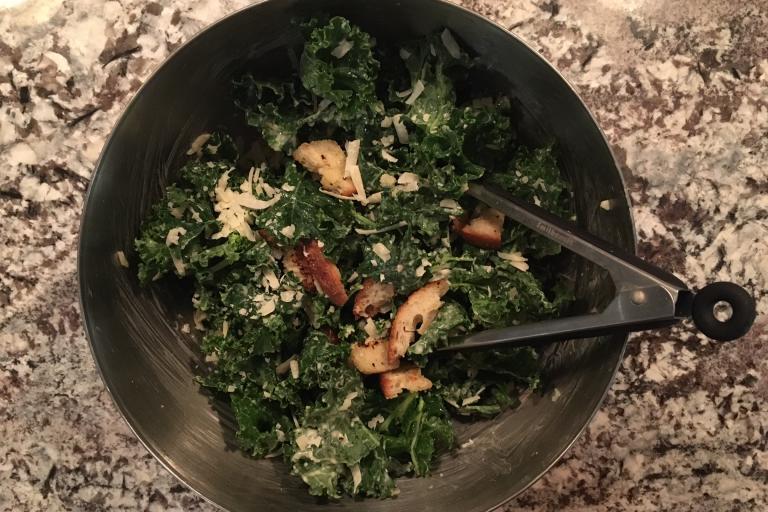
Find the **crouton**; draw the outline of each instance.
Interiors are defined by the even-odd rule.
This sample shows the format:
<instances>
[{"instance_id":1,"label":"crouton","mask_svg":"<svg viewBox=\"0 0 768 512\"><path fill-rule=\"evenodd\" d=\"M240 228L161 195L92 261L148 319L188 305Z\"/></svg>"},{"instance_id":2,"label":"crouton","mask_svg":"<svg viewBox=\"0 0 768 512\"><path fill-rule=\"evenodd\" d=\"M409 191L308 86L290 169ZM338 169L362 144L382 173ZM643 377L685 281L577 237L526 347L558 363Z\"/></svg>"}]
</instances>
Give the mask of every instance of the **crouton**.
<instances>
[{"instance_id":1,"label":"crouton","mask_svg":"<svg viewBox=\"0 0 768 512\"><path fill-rule=\"evenodd\" d=\"M325 190L345 196L353 196L357 191L350 176L345 176L345 169L346 155L340 146L333 140L318 140L302 144L293 152L293 158L310 171L320 177L321 186Z\"/></svg>"},{"instance_id":2,"label":"crouton","mask_svg":"<svg viewBox=\"0 0 768 512\"><path fill-rule=\"evenodd\" d=\"M301 282L306 291L312 293L316 291L313 278L309 273L309 269L300 249L294 249L285 255L282 261L285 271L294 274ZM302 269L302 262L304 266Z\"/></svg>"},{"instance_id":3,"label":"crouton","mask_svg":"<svg viewBox=\"0 0 768 512\"><path fill-rule=\"evenodd\" d=\"M433 383L427 378L422 375L420 368L412 365L408 365L380 374L379 379L380 387L385 398L390 399L397 397L404 390L415 392L431 389Z\"/></svg>"},{"instance_id":4,"label":"crouton","mask_svg":"<svg viewBox=\"0 0 768 512\"><path fill-rule=\"evenodd\" d=\"M376 374L381 373L398 368L399 364L399 359L393 363L389 363L387 354L388 340L377 340L368 338L363 344L356 343L352 345L349 361L357 370L364 374Z\"/></svg>"},{"instance_id":5,"label":"crouton","mask_svg":"<svg viewBox=\"0 0 768 512\"><path fill-rule=\"evenodd\" d=\"M469 219L454 218L452 222L452 229L456 232L466 241L472 245L482 248L489 249L497 249L501 247L501 238L504 221L504 215L500 211L483 205L477 208L473 218Z\"/></svg>"},{"instance_id":6,"label":"crouton","mask_svg":"<svg viewBox=\"0 0 768 512\"><path fill-rule=\"evenodd\" d=\"M309 292L317 291L327 296L332 303L338 306L344 305L348 301L348 296L342 281L340 271L336 265L324 257L322 248L316 240L311 240L299 244L292 252L283 258L283 264L286 270L290 271L300 278L305 289Z\"/></svg>"},{"instance_id":7,"label":"crouton","mask_svg":"<svg viewBox=\"0 0 768 512\"><path fill-rule=\"evenodd\" d=\"M388 352L388 361L392 364L406 353L409 346L414 340L416 332L423 334L432 322L442 304L441 298L447 291L449 286L448 281L443 279L431 282L412 293L398 309L390 329Z\"/></svg>"},{"instance_id":8,"label":"crouton","mask_svg":"<svg viewBox=\"0 0 768 512\"><path fill-rule=\"evenodd\" d=\"M368 278L363 283L363 287L357 294L354 301L353 314L358 318L370 318L382 313L390 311L392 307L392 303L395 293L394 285Z\"/></svg>"}]
</instances>

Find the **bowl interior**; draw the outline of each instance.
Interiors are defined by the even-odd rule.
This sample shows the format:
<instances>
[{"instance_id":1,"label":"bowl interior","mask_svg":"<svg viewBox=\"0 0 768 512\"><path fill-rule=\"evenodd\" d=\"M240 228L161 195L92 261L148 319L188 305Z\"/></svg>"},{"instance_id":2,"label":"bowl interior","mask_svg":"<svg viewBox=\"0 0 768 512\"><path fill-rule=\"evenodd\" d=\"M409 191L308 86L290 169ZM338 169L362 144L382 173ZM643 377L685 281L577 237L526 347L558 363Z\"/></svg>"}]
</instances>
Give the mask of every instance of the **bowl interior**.
<instances>
[{"instance_id":1,"label":"bowl interior","mask_svg":"<svg viewBox=\"0 0 768 512\"><path fill-rule=\"evenodd\" d=\"M537 53L506 32L474 14L439 0L413 0L406 2L315 0L283 0L256 4L208 28L173 55L144 86L123 115L105 149L91 185L82 224L79 263L82 309L97 365L115 401L136 434L154 455L184 482L215 503L230 510L320 510L325 508L380 510L415 507L419 510L487 510L520 492L549 468L577 437L599 405L620 361L627 337L617 335L549 347L550 391L556 386L561 398L553 402L550 393L529 399L522 407L491 421L459 426L461 442L472 438L475 444L443 458L430 478L398 480L402 492L397 500L342 501L325 504L308 495L303 485L280 461L251 460L236 449L228 404L213 402L193 380L199 356L195 334L184 334L177 328L190 314L189 290L170 282L141 289L135 277L135 263L127 270L116 264L115 252L122 249L134 263L132 244L145 213L177 171L189 143L201 132L241 122L231 103L230 79L246 68L268 75L290 68L289 48L299 36L290 19L322 12L346 16L386 45L448 27L491 71L475 76L468 86L507 92L515 101L521 136L535 146L556 140L561 166L573 184L579 221L588 230L628 250L634 251L633 228L621 177L600 130L572 89ZM583 308L601 304L612 293L609 279L592 266L576 259L572 261ZM613 199L614 207L609 214L598 207L603 199Z\"/></svg>"}]
</instances>

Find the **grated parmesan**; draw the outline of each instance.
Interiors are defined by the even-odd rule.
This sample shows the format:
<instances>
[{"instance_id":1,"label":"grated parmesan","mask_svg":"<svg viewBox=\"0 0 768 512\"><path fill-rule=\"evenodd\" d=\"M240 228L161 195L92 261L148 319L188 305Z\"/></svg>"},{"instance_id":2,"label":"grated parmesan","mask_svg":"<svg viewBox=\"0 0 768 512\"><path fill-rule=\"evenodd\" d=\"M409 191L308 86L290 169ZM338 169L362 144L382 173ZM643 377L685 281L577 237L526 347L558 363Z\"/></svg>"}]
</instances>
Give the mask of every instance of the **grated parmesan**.
<instances>
[{"instance_id":1,"label":"grated parmesan","mask_svg":"<svg viewBox=\"0 0 768 512\"><path fill-rule=\"evenodd\" d=\"M194 325L197 330L204 331L205 328L202 322L207 318L207 314L205 312L195 309L193 313L193 321Z\"/></svg>"},{"instance_id":2,"label":"grated parmesan","mask_svg":"<svg viewBox=\"0 0 768 512\"><path fill-rule=\"evenodd\" d=\"M461 51L459 46L455 39L450 31L446 28L441 34L441 40L446 49L452 58L459 59L461 56Z\"/></svg>"},{"instance_id":3,"label":"grated parmesan","mask_svg":"<svg viewBox=\"0 0 768 512\"><path fill-rule=\"evenodd\" d=\"M371 429L375 429L377 425L382 424L385 420L385 419L380 413L372 418L367 422L367 426Z\"/></svg>"},{"instance_id":4,"label":"grated parmesan","mask_svg":"<svg viewBox=\"0 0 768 512\"><path fill-rule=\"evenodd\" d=\"M355 392L349 392L351 393L347 394L342 403L337 410L341 411L345 411L349 409L351 407L353 399L357 397L359 393Z\"/></svg>"},{"instance_id":5,"label":"grated parmesan","mask_svg":"<svg viewBox=\"0 0 768 512\"><path fill-rule=\"evenodd\" d=\"M425 88L422 80L418 80L414 85L413 90L409 97L404 101L408 105L412 105L424 91Z\"/></svg>"},{"instance_id":6,"label":"grated parmesan","mask_svg":"<svg viewBox=\"0 0 768 512\"><path fill-rule=\"evenodd\" d=\"M353 483L353 494L356 493L358 487L362 481L362 477L361 470L359 464L354 464L350 469L352 477Z\"/></svg>"},{"instance_id":7,"label":"grated parmesan","mask_svg":"<svg viewBox=\"0 0 768 512\"><path fill-rule=\"evenodd\" d=\"M502 259L510 263L514 267L521 271L525 272L529 269L528 260L519 252L497 252L497 256Z\"/></svg>"},{"instance_id":8,"label":"grated parmesan","mask_svg":"<svg viewBox=\"0 0 768 512\"><path fill-rule=\"evenodd\" d=\"M397 180L397 190L404 192L414 192L419 190L419 179L417 175L413 173L409 172L405 172L400 175Z\"/></svg>"},{"instance_id":9,"label":"grated parmesan","mask_svg":"<svg viewBox=\"0 0 768 512\"><path fill-rule=\"evenodd\" d=\"M363 329L369 338L374 339L379 339L379 332L375 324L371 318L367 318L363 327Z\"/></svg>"},{"instance_id":10,"label":"grated parmesan","mask_svg":"<svg viewBox=\"0 0 768 512\"><path fill-rule=\"evenodd\" d=\"M115 257L119 265L125 268L129 268L129 263L123 251L120 250L115 253Z\"/></svg>"},{"instance_id":11,"label":"grated parmesan","mask_svg":"<svg viewBox=\"0 0 768 512\"><path fill-rule=\"evenodd\" d=\"M384 149L381 150L381 155L384 160L390 162L394 163L398 162L398 159L394 156Z\"/></svg>"},{"instance_id":12,"label":"grated parmesan","mask_svg":"<svg viewBox=\"0 0 768 512\"><path fill-rule=\"evenodd\" d=\"M283 235L289 238L293 237L295 233L295 225L291 224L282 228L280 231Z\"/></svg>"},{"instance_id":13,"label":"grated parmesan","mask_svg":"<svg viewBox=\"0 0 768 512\"><path fill-rule=\"evenodd\" d=\"M369 235L382 233L392 231L408 225L407 221L402 221L393 225L378 229L366 229L356 228L354 229L357 234L364 235Z\"/></svg>"},{"instance_id":14,"label":"grated parmesan","mask_svg":"<svg viewBox=\"0 0 768 512\"><path fill-rule=\"evenodd\" d=\"M280 283L278 278L273 270L269 269L269 270L265 271L263 275L263 283L267 289L271 289L275 290L280 287Z\"/></svg>"},{"instance_id":15,"label":"grated parmesan","mask_svg":"<svg viewBox=\"0 0 768 512\"><path fill-rule=\"evenodd\" d=\"M384 262L389 261L391 257L391 253L389 249L383 244L379 242L372 244L372 249L375 254Z\"/></svg>"},{"instance_id":16,"label":"grated parmesan","mask_svg":"<svg viewBox=\"0 0 768 512\"><path fill-rule=\"evenodd\" d=\"M360 149L360 140L358 139L347 142L345 146L346 152L345 171L345 175L351 178L352 182L356 189L358 198L362 202L366 202L366 194L362 178L358 164L357 165Z\"/></svg>"},{"instance_id":17,"label":"grated parmesan","mask_svg":"<svg viewBox=\"0 0 768 512\"><path fill-rule=\"evenodd\" d=\"M279 200L280 194L275 193L271 199L263 200L256 198L253 194L253 186L255 180L258 188L263 189L263 182L257 170L252 168L247 179L240 186L241 193L228 188L229 175L230 171L224 172L218 181L214 191L216 201L214 209L218 214L217 219L222 225L221 230L213 235L212 239L226 238L231 232L237 232L252 242L256 238L248 222L248 213L246 209L262 210L270 207Z\"/></svg>"},{"instance_id":18,"label":"grated parmesan","mask_svg":"<svg viewBox=\"0 0 768 512\"><path fill-rule=\"evenodd\" d=\"M460 204L456 201L452 199L444 199L439 202L439 206L446 209L453 210L460 210L461 208Z\"/></svg>"},{"instance_id":19,"label":"grated parmesan","mask_svg":"<svg viewBox=\"0 0 768 512\"><path fill-rule=\"evenodd\" d=\"M291 359L289 363L292 378L296 381L299 377L299 365L298 360L294 359Z\"/></svg>"},{"instance_id":20,"label":"grated parmesan","mask_svg":"<svg viewBox=\"0 0 768 512\"><path fill-rule=\"evenodd\" d=\"M394 187L397 183L397 179L393 176L389 174L382 174L379 179L380 185L384 188L390 188Z\"/></svg>"},{"instance_id":21,"label":"grated parmesan","mask_svg":"<svg viewBox=\"0 0 768 512\"><path fill-rule=\"evenodd\" d=\"M194 139L186 153L187 156L196 155L200 155L202 148L205 144L210 138L211 134L207 133L203 133Z\"/></svg>"},{"instance_id":22,"label":"grated parmesan","mask_svg":"<svg viewBox=\"0 0 768 512\"><path fill-rule=\"evenodd\" d=\"M339 59L343 58L353 47L354 43L344 39L331 51L331 55L336 58Z\"/></svg>"},{"instance_id":23,"label":"grated parmesan","mask_svg":"<svg viewBox=\"0 0 768 512\"><path fill-rule=\"evenodd\" d=\"M407 129L403 122L401 120L402 114L398 114L392 118L392 122L399 142L402 144L409 144L409 137Z\"/></svg>"},{"instance_id":24,"label":"grated parmesan","mask_svg":"<svg viewBox=\"0 0 768 512\"><path fill-rule=\"evenodd\" d=\"M178 228L173 228L168 231L165 242L168 247L170 247L174 245L178 245L180 237L187 233L186 229L182 227L176 227Z\"/></svg>"}]
</instances>

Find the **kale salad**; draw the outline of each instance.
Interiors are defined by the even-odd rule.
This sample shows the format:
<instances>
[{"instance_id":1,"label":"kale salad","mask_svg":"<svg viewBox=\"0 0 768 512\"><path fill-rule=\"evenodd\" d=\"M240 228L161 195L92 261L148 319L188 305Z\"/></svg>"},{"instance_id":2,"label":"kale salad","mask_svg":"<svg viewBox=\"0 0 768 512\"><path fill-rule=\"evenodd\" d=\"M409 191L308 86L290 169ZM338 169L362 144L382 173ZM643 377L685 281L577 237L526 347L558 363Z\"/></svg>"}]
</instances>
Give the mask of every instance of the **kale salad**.
<instances>
[{"instance_id":1,"label":"kale salad","mask_svg":"<svg viewBox=\"0 0 768 512\"><path fill-rule=\"evenodd\" d=\"M152 209L135 241L139 279L144 285L163 278L186 279L193 287L194 326L201 334L205 365L198 370L201 385L232 404L241 449L256 458L281 457L313 495L339 498L345 495L383 498L397 495L396 477L428 475L438 456L457 449L453 422L489 418L520 404L520 395L539 386L541 366L539 353L530 346L468 352L434 352L453 336L477 330L507 326L554 317L571 298L567 282L549 264L561 248L464 194L470 181L482 179L562 216L570 215L571 196L550 147L524 147L517 142L512 102L504 96L473 96L466 84L477 65L448 30L396 47L385 47L343 17L305 21L303 45L296 50L293 75L283 79L246 73L234 81L231 94L251 138L218 131L196 138L177 180Z\"/></svg>"}]
</instances>

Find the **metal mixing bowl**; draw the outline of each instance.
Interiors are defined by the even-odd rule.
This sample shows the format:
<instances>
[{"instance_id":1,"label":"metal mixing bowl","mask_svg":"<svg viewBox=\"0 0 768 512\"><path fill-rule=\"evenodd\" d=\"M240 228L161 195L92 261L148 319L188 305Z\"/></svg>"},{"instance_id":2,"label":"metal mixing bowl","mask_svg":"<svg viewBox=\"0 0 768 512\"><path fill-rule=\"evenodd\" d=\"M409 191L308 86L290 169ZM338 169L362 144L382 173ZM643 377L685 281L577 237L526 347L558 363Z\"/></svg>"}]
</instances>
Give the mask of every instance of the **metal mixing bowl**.
<instances>
[{"instance_id":1,"label":"metal mixing bowl","mask_svg":"<svg viewBox=\"0 0 768 512\"><path fill-rule=\"evenodd\" d=\"M469 81L469 86L507 92L515 101L521 137L534 146L556 140L561 167L572 183L579 222L590 231L633 253L634 230L621 175L602 132L574 90L538 53L500 27L471 12L439 0L273 0L251 6L212 25L174 53L152 76L125 110L103 152L89 190L82 223L79 256L82 314L97 365L112 397L136 435L165 467L202 496L228 510L360 510L479 511L491 509L523 491L552 466L582 432L604 397L622 357L627 338L623 334L548 347L548 386L542 395L532 395L521 407L493 420L459 426L460 443L472 437L474 445L441 458L431 477L398 480L402 492L396 500L343 501L324 503L309 495L302 483L278 460L252 460L236 449L230 407L209 397L194 381L195 367L201 358L195 333L183 334L177 327L190 312L190 289L169 280L147 288L139 287L131 246L145 214L177 172L189 143L201 132L243 121L230 100L230 79L247 68L285 69L290 65L284 47L295 43L300 35L290 19L324 12L345 16L375 36L380 44L394 44L447 26L492 71ZM609 278L592 266L574 259L580 308L587 310L604 302L613 293ZM133 264L128 270L117 264L115 252L123 249ZM603 199L612 199L613 210L606 212L598 207ZM555 387L561 398L551 399Z\"/></svg>"}]
</instances>

